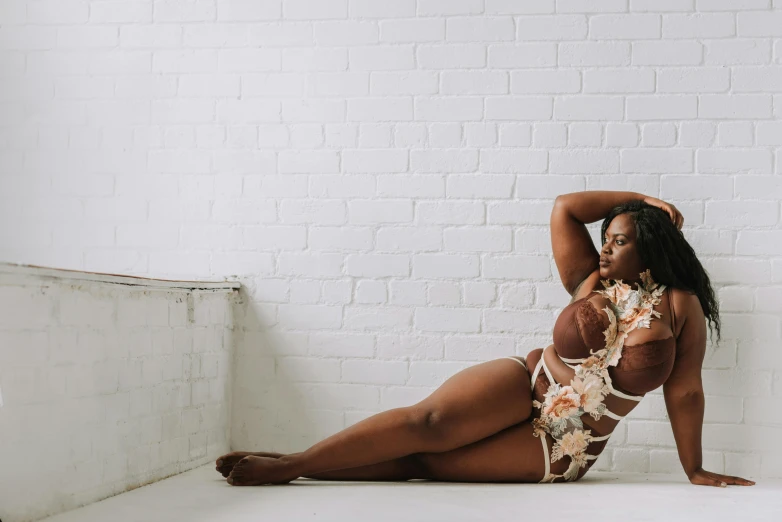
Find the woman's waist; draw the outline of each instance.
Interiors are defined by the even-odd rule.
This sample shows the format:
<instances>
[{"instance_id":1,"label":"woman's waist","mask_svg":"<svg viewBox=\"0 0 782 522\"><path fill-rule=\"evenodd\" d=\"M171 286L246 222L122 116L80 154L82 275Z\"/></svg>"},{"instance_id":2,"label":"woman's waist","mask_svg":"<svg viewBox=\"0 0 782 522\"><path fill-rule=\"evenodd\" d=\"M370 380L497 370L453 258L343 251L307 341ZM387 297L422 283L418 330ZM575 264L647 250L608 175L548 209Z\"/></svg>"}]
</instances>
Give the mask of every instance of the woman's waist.
<instances>
[{"instance_id":1,"label":"woman's waist","mask_svg":"<svg viewBox=\"0 0 782 522\"><path fill-rule=\"evenodd\" d=\"M548 408L554 413L576 413L572 409L578 407L582 412L579 418L584 426L598 436L612 433L619 421L632 411L642 399L643 395L631 395L606 384L601 377L599 382L592 382L579 393L573 388L574 384L586 384L574 382L575 371L560 360L554 350L552 345L548 345L539 356L531 354L527 356L530 376L535 379L532 389L532 398L543 405L550 387L554 383L560 384L560 393L565 393L564 387L571 387L568 393L574 395L570 397L561 397L555 405L553 400ZM597 385L603 383L602 393L596 393ZM534 409L539 411L545 407Z\"/></svg>"},{"instance_id":2,"label":"woman's waist","mask_svg":"<svg viewBox=\"0 0 782 522\"><path fill-rule=\"evenodd\" d=\"M642 391L626 392L634 396L642 396L649 391L658 387L660 378L667 378L666 364L670 361L676 350L676 343L673 337L660 338L622 346L618 361L615 366L608 366L608 372L611 377L627 374L632 374L632 380L654 381L654 385L646 391L641 381L633 389ZM550 354L547 361L559 383L560 376L568 382L574 374L576 367L586 362L594 354L585 348L581 350L572 348L562 349L555 342L545 348ZM628 378L619 379L626 383Z\"/></svg>"}]
</instances>

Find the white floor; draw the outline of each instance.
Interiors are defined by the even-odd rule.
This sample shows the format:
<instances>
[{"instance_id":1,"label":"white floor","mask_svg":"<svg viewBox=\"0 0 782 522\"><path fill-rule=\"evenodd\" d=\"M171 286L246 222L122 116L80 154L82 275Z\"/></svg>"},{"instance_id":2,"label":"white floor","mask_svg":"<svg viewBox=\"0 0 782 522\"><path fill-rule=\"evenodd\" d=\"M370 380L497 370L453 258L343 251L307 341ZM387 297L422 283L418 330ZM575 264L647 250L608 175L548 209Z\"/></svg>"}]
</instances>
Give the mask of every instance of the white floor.
<instances>
[{"instance_id":1,"label":"white floor","mask_svg":"<svg viewBox=\"0 0 782 522\"><path fill-rule=\"evenodd\" d=\"M598 521L603 522L636 520L697 521L761 521L778 520L782 509L782 480L757 480L756 486L719 488L690 485L684 476L604 473L593 471L578 482L562 484L479 484L414 481L405 483L341 482L300 479L287 485L254 487L232 487L209 465L73 511L47 518L46 522L205 522L225 521L240 522L275 521L444 521L542 521L549 520Z\"/></svg>"}]
</instances>

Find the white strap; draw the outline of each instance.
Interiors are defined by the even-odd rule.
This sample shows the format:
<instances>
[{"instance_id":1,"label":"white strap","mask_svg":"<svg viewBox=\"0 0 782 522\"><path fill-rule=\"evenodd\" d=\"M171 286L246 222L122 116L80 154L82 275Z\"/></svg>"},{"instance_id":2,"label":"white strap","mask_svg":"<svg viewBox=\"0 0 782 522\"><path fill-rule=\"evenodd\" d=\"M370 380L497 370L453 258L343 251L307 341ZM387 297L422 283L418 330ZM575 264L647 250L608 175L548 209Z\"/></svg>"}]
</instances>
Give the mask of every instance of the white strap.
<instances>
[{"instance_id":1,"label":"white strap","mask_svg":"<svg viewBox=\"0 0 782 522\"><path fill-rule=\"evenodd\" d=\"M621 398L627 399L639 402L643 399L643 396L634 396L626 394L615 389L612 389L610 393Z\"/></svg>"},{"instance_id":2,"label":"white strap","mask_svg":"<svg viewBox=\"0 0 782 522\"><path fill-rule=\"evenodd\" d=\"M556 382L549 370L545 362L545 349L541 356L540 362L542 362L543 368L551 384ZM625 416L616 414L610 410L606 409L604 414L609 417L616 420L621 420ZM536 372L537 374L537 367Z\"/></svg>"},{"instance_id":3,"label":"white strap","mask_svg":"<svg viewBox=\"0 0 782 522\"><path fill-rule=\"evenodd\" d=\"M538 483L548 482L551 480L549 479L550 473L550 469L549 454L548 449L545 438L547 433L543 432L540 435L540 439L542 443L543 450L544 456L544 465L545 463L544 471L545 473L543 479Z\"/></svg>"},{"instance_id":4,"label":"white strap","mask_svg":"<svg viewBox=\"0 0 782 522\"><path fill-rule=\"evenodd\" d=\"M607 440L611 435L611 433L607 434L608 435L597 437L592 437L590 438L590 442L600 441Z\"/></svg>"},{"instance_id":5,"label":"white strap","mask_svg":"<svg viewBox=\"0 0 782 522\"><path fill-rule=\"evenodd\" d=\"M531 377L531 389L535 390L534 389L535 384L538 375L543 363L543 357L541 353L541 357L539 360Z\"/></svg>"},{"instance_id":6,"label":"white strap","mask_svg":"<svg viewBox=\"0 0 782 522\"><path fill-rule=\"evenodd\" d=\"M574 370L576 370L578 364L582 363L583 362L587 360L585 359L571 359L560 357L558 353L557 355L559 358L565 365Z\"/></svg>"},{"instance_id":7,"label":"white strap","mask_svg":"<svg viewBox=\"0 0 782 522\"><path fill-rule=\"evenodd\" d=\"M526 365L519 359L515 357L511 356L505 356L507 357L502 357L504 358L513 360L517 362L523 367L525 368L525 370L527 369Z\"/></svg>"},{"instance_id":8,"label":"white strap","mask_svg":"<svg viewBox=\"0 0 782 522\"><path fill-rule=\"evenodd\" d=\"M586 454L586 460L593 460L599 458L597 457L599 456L595 455Z\"/></svg>"},{"instance_id":9,"label":"white strap","mask_svg":"<svg viewBox=\"0 0 782 522\"><path fill-rule=\"evenodd\" d=\"M614 389L612 389L610 393L621 398L627 399L639 402L643 399L643 396L637 396L629 395ZM588 359L570 359L559 357L568 367L575 370L577 366L568 363L580 363Z\"/></svg>"},{"instance_id":10,"label":"white strap","mask_svg":"<svg viewBox=\"0 0 782 522\"><path fill-rule=\"evenodd\" d=\"M548 379L550 383L551 384L555 384L556 382L549 370L545 362L545 349L544 351L541 355L541 360L543 364L543 368Z\"/></svg>"}]
</instances>

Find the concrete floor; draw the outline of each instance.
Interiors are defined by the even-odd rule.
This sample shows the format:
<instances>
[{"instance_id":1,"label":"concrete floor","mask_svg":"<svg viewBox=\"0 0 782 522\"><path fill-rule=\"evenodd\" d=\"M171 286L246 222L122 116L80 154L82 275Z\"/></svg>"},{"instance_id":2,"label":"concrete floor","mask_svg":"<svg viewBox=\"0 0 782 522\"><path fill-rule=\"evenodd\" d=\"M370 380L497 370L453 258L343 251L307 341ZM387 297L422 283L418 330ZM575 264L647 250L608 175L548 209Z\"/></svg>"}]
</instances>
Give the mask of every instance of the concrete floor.
<instances>
[{"instance_id":1,"label":"concrete floor","mask_svg":"<svg viewBox=\"0 0 782 522\"><path fill-rule=\"evenodd\" d=\"M559 520L616 522L656 520L677 521L707 520L711 521L761 521L778 520L782 509L782 480L757 480L756 486L719 488L690 485L684 476L609 473L593 471L577 482L564 484L479 484L412 481L407 483L341 482L300 479L287 485L254 487L235 487L228 485L210 464L150 485L65 513L47 518L46 522L182 522L333 521L448 521L493 521Z\"/></svg>"}]
</instances>

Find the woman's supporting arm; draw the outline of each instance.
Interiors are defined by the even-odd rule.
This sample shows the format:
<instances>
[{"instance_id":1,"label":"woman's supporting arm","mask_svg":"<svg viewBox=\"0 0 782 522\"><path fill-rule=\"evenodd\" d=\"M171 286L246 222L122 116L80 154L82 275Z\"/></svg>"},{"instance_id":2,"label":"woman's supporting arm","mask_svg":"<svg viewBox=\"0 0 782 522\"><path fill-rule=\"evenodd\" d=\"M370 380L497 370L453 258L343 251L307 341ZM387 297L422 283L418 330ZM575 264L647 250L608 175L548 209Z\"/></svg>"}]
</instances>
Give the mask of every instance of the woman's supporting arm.
<instances>
[{"instance_id":1,"label":"woman's supporting arm","mask_svg":"<svg viewBox=\"0 0 782 522\"><path fill-rule=\"evenodd\" d=\"M689 293L683 300L674 302L682 313L676 313L684 322L677 341L675 360L671 374L663 385L664 400L672 428L681 464L691 483L698 485L720 486L724 487L728 484L751 485L755 483L739 477L723 475L702 469L702 432L705 404L701 375L701 371L706 349L706 326L705 317L697 295Z\"/></svg>"},{"instance_id":2,"label":"woman's supporting arm","mask_svg":"<svg viewBox=\"0 0 782 522\"><path fill-rule=\"evenodd\" d=\"M685 472L689 478L702 464L701 436L705 402L702 386L701 372L706 350L706 326L702 308L696 294L688 294L685 300L675 301L678 306L677 317L684 322L677 340L674 365L670 375L663 386L664 399L672 427L680 459ZM678 303L686 303L683 307Z\"/></svg>"},{"instance_id":3,"label":"woman's supporting arm","mask_svg":"<svg viewBox=\"0 0 782 522\"><path fill-rule=\"evenodd\" d=\"M684 395L666 394L664 398L667 410L671 423L680 461L687 477L691 478L696 471L702 468L702 449L701 445L703 420L705 405L705 399L702 389L700 393L696 392Z\"/></svg>"},{"instance_id":4,"label":"woman's supporting arm","mask_svg":"<svg viewBox=\"0 0 782 522\"><path fill-rule=\"evenodd\" d=\"M702 466L702 432L705 404L705 398L702 390L686 395L665 394L665 400L666 406L671 422L680 460L687 477L692 484L699 485L722 487L729 485L740 485L745 486L754 485L754 481L735 476L725 475L704 470Z\"/></svg>"}]
</instances>

